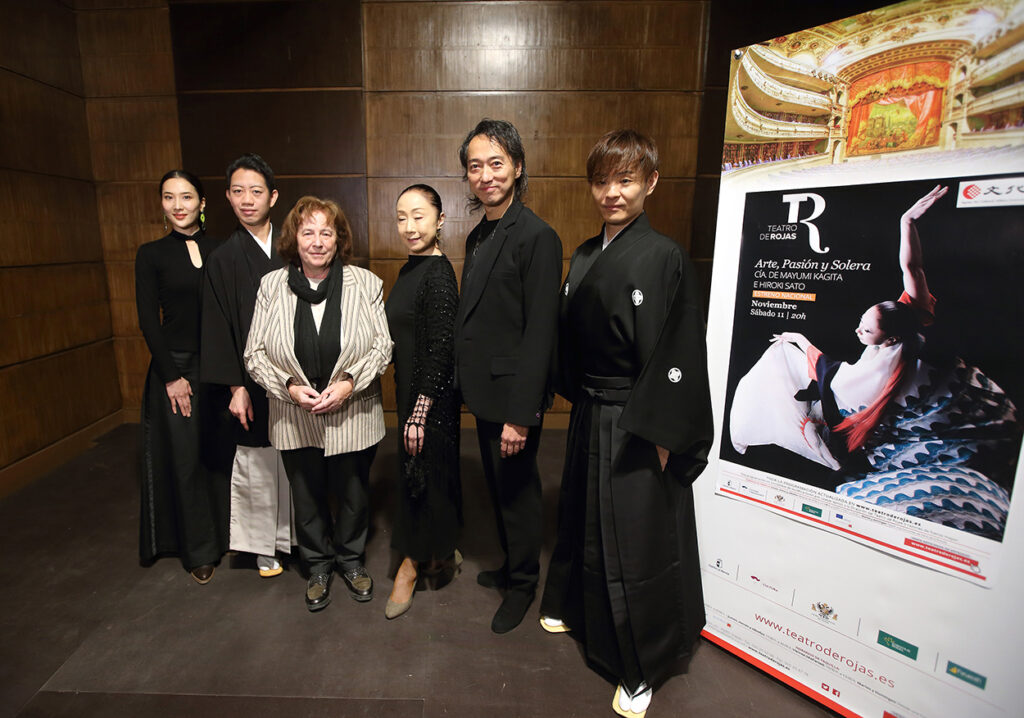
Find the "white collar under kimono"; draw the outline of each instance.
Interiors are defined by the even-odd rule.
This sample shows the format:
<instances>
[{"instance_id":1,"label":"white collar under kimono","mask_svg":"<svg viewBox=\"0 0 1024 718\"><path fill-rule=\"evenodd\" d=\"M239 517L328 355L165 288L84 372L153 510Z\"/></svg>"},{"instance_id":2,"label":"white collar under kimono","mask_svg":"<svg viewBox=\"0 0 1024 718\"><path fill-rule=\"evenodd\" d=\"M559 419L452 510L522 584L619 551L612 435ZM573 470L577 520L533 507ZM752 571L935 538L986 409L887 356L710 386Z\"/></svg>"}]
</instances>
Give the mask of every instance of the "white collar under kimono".
<instances>
[{"instance_id":1,"label":"white collar under kimono","mask_svg":"<svg viewBox=\"0 0 1024 718\"><path fill-rule=\"evenodd\" d=\"M268 227L267 239L265 241L260 239L246 227L245 228L257 244L270 259L272 251L273 226L271 222Z\"/></svg>"}]
</instances>

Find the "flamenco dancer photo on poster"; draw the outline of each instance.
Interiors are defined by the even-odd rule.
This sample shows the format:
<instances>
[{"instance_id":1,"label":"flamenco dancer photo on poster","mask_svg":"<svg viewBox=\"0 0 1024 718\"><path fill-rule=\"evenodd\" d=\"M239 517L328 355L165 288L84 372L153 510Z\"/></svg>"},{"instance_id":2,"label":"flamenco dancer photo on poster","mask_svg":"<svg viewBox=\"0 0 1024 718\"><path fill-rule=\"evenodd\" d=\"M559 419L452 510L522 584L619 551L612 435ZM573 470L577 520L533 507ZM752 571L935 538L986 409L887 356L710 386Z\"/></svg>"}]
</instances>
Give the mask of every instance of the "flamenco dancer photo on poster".
<instances>
[{"instance_id":1,"label":"flamenco dancer photo on poster","mask_svg":"<svg viewBox=\"0 0 1024 718\"><path fill-rule=\"evenodd\" d=\"M859 357L851 361L848 350L829 340L819 344L798 331L773 331L768 348L735 385L728 424L732 450L744 456L750 447L779 447L831 471L797 470L812 483L852 499L997 540L1004 535L1022 428L1014 401L991 376L956 351L931 351L926 338L944 314L938 299L957 300L932 291L925 270L925 250L917 228L925 214L951 201L947 186L939 184L911 205L899 218L899 265L903 293L865 308L854 331L862 347ZM766 455L755 450L743 464L761 462Z\"/></svg>"}]
</instances>

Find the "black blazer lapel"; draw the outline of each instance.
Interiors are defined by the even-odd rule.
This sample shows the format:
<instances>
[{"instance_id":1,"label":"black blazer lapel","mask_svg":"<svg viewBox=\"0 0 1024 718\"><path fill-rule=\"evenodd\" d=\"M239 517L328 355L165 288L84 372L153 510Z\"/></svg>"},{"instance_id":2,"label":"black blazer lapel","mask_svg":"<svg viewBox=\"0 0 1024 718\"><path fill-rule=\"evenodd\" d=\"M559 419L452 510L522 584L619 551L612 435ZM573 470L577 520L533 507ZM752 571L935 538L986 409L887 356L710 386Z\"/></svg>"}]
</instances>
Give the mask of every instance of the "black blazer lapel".
<instances>
[{"instance_id":1,"label":"black blazer lapel","mask_svg":"<svg viewBox=\"0 0 1024 718\"><path fill-rule=\"evenodd\" d=\"M514 201L505 213L495 229L494 236L485 240L480 246L474 262L471 274L462 288L462 295L457 316L457 325L461 325L472 312L482 295L494 264L500 254L503 244L510 234L523 207L520 202Z\"/></svg>"}]
</instances>

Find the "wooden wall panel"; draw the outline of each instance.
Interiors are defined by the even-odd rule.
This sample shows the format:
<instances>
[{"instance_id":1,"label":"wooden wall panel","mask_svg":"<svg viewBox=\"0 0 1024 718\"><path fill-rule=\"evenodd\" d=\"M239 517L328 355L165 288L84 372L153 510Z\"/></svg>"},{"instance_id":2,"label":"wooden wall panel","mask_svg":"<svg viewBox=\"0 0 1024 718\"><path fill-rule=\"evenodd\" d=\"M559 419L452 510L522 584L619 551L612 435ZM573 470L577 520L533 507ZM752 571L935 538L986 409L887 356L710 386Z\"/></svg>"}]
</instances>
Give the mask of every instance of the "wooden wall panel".
<instances>
[{"instance_id":1,"label":"wooden wall panel","mask_svg":"<svg viewBox=\"0 0 1024 718\"><path fill-rule=\"evenodd\" d=\"M107 262L106 267L107 282L109 290L112 328L114 336L119 338L141 336L138 325L135 295L134 261L127 262Z\"/></svg>"},{"instance_id":2,"label":"wooden wall panel","mask_svg":"<svg viewBox=\"0 0 1024 718\"><path fill-rule=\"evenodd\" d=\"M150 7L107 12L86 12L78 14L78 33L82 56L82 72L86 96L93 97L156 95L173 94L175 88L173 58L168 28L169 24L167 7Z\"/></svg>"},{"instance_id":3,"label":"wooden wall panel","mask_svg":"<svg viewBox=\"0 0 1024 718\"><path fill-rule=\"evenodd\" d=\"M97 229L97 214L93 187L90 182L72 178L0 169L0 267L58 263L76 263L102 260L102 252Z\"/></svg>"},{"instance_id":4,"label":"wooden wall panel","mask_svg":"<svg viewBox=\"0 0 1024 718\"><path fill-rule=\"evenodd\" d=\"M150 354L143 338L139 337L116 337L114 341L115 354L118 367L118 376L122 397L123 405L133 412L140 406L150 359ZM134 312L134 301L131 306Z\"/></svg>"},{"instance_id":5,"label":"wooden wall panel","mask_svg":"<svg viewBox=\"0 0 1024 718\"><path fill-rule=\"evenodd\" d=\"M141 244L160 238L167 233L161 203L157 178L147 182L108 182L99 184L96 189L96 201L101 230L103 253L107 262L134 262L136 251ZM205 191L209 194L210 190L204 186Z\"/></svg>"},{"instance_id":6,"label":"wooden wall panel","mask_svg":"<svg viewBox=\"0 0 1024 718\"><path fill-rule=\"evenodd\" d=\"M221 176L229 162L246 152L257 152L270 163L277 175L364 174L365 156L362 95L359 91L342 91L258 92L183 94L178 97L183 155L191 170L201 176Z\"/></svg>"},{"instance_id":7,"label":"wooden wall panel","mask_svg":"<svg viewBox=\"0 0 1024 718\"><path fill-rule=\"evenodd\" d=\"M168 5L168 0L69 0L77 10L107 10L112 9L116 10L129 8L142 7L162 7Z\"/></svg>"},{"instance_id":8,"label":"wooden wall panel","mask_svg":"<svg viewBox=\"0 0 1024 718\"><path fill-rule=\"evenodd\" d=\"M111 337L111 322L107 299L106 280L101 263L0 269L0 334L4 339L0 346L0 367L36 358Z\"/></svg>"},{"instance_id":9,"label":"wooden wall panel","mask_svg":"<svg viewBox=\"0 0 1024 718\"><path fill-rule=\"evenodd\" d=\"M0 469L43 448L60 444L66 438L120 410L121 400L111 339L111 322L96 204L75 12L68 2L5 2L0 39L0 258L0 386L5 406L0 415Z\"/></svg>"},{"instance_id":10,"label":"wooden wall panel","mask_svg":"<svg viewBox=\"0 0 1024 718\"><path fill-rule=\"evenodd\" d=\"M695 175L700 97L693 93L642 93L642 98L626 93L578 92L540 93L513 92L496 94L420 93L373 93L367 95L367 176L372 177L411 177L462 176L457 151L466 134L483 116L510 120L523 136L529 176L585 176L585 158L596 140L607 131L630 126L652 136L660 146L662 174L668 177L689 177Z\"/></svg>"},{"instance_id":11,"label":"wooden wall panel","mask_svg":"<svg viewBox=\"0 0 1024 718\"><path fill-rule=\"evenodd\" d=\"M86 126L82 120L84 105L82 98L6 70L0 70L0 107L5 108L0 114L0 167L50 174L87 180L91 179L90 151ZM7 108L17 108L16 113Z\"/></svg>"},{"instance_id":12,"label":"wooden wall panel","mask_svg":"<svg viewBox=\"0 0 1024 718\"><path fill-rule=\"evenodd\" d=\"M112 339L49 356L45 358L0 369L0 396L4 397L4 411L0 413L0 466L5 466L121 409L121 399Z\"/></svg>"},{"instance_id":13,"label":"wooden wall panel","mask_svg":"<svg viewBox=\"0 0 1024 718\"><path fill-rule=\"evenodd\" d=\"M454 91L699 89L702 77L701 50L705 19L701 2L631 2L494 3L470 2L429 4L364 3L366 90L423 90Z\"/></svg>"},{"instance_id":14,"label":"wooden wall panel","mask_svg":"<svg viewBox=\"0 0 1024 718\"><path fill-rule=\"evenodd\" d=\"M134 295L134 258L138 246L166 234L158 192L158 180L166 171L182 166L167 0L76 0L79 42L81 47L87 114L96 189L95 194L109 294L109 316L114 339L111 354L116 360L118 390L123 394L125 407L136 408L141 395L146 359L141 369L124 347L146 348L138 334Z\"/></svg>"},{"instance_id":15,"label":"wooden wall panel","mask_svg":"<svg viewBox=\"0 0 1024 718\"><path fill-rule=\"evenodd\" d=\"M133 180L138 181L157 180L168 170L180 166L180 152L176 106L172 97L155 97L151 98L95 99L86 102L95 178L96 182Z\"/></svg>"},{"instance_id":16,"label":"wooden wall panel","mask_svg":"<svg viewBox=\"0 0 1024 718\"><path fill-rule=\"evenodd\" d=\"M78 54L74 11L58 0L35 0L31 2L4 2L3 7L3 21L0 25L0 67L77 95L82 94L82 74L77 60Z\"/></svg>"},{"instance_id":17,"label":"wooden wall panel","mask_svg":"<svg viewBox=\"0 0 1024 718\"><path fill-rule=\"evenodd\" d=\"M696 0L623 2L596 0L592 2L363 2L363 30L367 145L366 162L371 268L380 273L389 289L407 254L393 223L396 193L418 180L433 185L441 194L446 214L443 250L461 267L465 236L481 217L466 210L467 190L456 152L466 133L483 117L506 119L515 124L524 140L530 184L525 202L560 233L565 262L580 242L599 231L601 224L584 176L586 155L597 139L609 130L630 126L655 138L662 158L659 186L646 205L653 225L688 248L691 244L705 56L704 44L709 18L708 3ZM552 411L555 423L563 422L569 404L559 399Z\"/></svg>"},{"instance_id":18,"label":"wooden wall panel","mask_svg":"<svg viewBox=\"0 0 1024 718\"><path fill-rule=\"evenodd\" d=\"M175 69L179 91L275 88L358 87L362 84L359 1L315 0L304 2L202 2L174 5L171 9L171 27L175 49Z\"/></svg>"}]
</instances>

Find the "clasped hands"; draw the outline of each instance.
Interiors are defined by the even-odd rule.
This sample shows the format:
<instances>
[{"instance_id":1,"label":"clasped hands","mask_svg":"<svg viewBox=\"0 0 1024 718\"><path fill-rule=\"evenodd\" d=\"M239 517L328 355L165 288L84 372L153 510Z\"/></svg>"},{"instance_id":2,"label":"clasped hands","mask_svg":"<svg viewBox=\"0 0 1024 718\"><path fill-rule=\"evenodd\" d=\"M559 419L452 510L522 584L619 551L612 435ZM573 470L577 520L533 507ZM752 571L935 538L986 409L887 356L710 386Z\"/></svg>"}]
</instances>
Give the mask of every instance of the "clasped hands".
<instances>
[{"instance_id":1,"label":"clasped hands","mask_svg":"<svg viewBox=\"0 0 1024 718\"><path fill-rule=\"evenodd\" d=\"M315 415L329 414L337 410L352 395L354 388L354 381L348 377L327 385L323 392L318 392L312 387L299 384L291 384L288 390L294 402L302 408Z\"/></svg>"}]
</instances>

